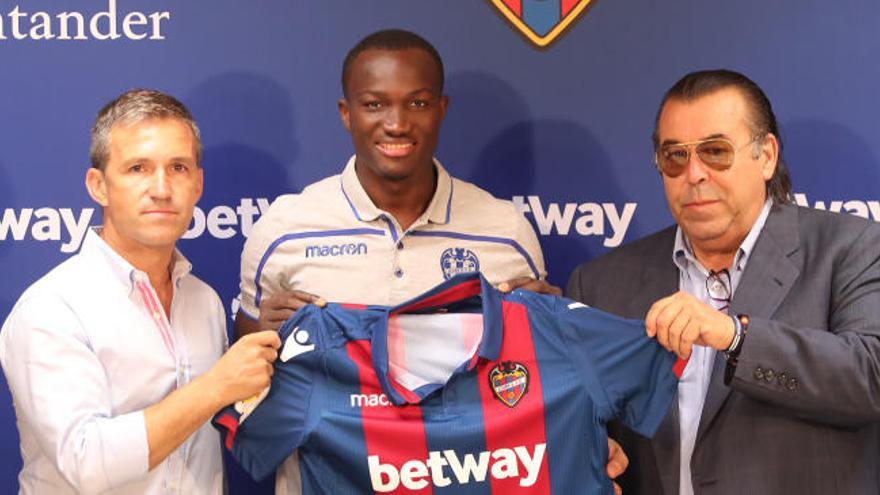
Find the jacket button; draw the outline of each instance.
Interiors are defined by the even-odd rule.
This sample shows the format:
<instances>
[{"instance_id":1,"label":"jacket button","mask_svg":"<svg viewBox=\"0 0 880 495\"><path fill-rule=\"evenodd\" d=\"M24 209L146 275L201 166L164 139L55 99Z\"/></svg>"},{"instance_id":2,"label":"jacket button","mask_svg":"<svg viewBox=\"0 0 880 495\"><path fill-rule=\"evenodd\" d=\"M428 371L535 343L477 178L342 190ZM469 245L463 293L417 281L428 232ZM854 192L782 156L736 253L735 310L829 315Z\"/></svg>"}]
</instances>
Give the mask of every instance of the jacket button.
<instances>
[{"instance_id":1,"label":"jacket button","mask_svg":"<svg viewBox=\"0 0 880 495\"><path fill-rule=\"evenodd\" d=\"M782 387L786 386L788 380L788 376L786 372L783 372L778 375L777 376L777 384Z\"/></svg>"},{"instance_id":2,"label":"jacket button","mask_svg":"<svg viewBox=\"0 0 880 495\"><path fill-rule=\"evenodd\" d=\"M797 389L798 385L798 383L796 379L792 377L788 381L786 386L789 391L793 391Z\"/></svg>"},{"instance_id":3,"label":"jacket button","mask_svg":"<svg viewBox=\"0 0 880 495\"><path fill-rule=\"evenodd\" d=\"M773 381L776 375L775 374L773 369L768 369L764 374L764 378L768 383Z\"/></svg>"},{"instance_id":4,"label":"jacket button","mask_svg":"<svg viewBox=\"0 0 880 495\"><path fill-rule=\"evenodd\" d=\"M756 380L762 380L764 376L764 370L760 367L758 367L754 370L753 375Z\"/></svg>"}]
</instances>

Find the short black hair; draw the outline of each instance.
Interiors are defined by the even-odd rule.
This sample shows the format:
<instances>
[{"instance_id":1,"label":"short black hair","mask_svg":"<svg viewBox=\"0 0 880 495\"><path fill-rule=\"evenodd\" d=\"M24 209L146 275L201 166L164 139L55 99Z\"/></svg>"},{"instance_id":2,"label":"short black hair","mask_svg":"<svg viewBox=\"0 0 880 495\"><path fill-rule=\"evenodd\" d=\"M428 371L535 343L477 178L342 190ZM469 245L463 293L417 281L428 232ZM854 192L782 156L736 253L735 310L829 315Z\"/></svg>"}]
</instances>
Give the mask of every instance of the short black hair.
<instances>
[{"instance_id":1,"label":"short black hair","mask_svg":"<svg viewBox=\"0 0 880 495\"><path fill-rule=\"evenodd\" d=\"M766 183L767 195L778 203L790 203L791 179L783 158L783 143L776 117L769 99L761 88L753 81L741 73L726 69L716 69L691 72L676 82L665 94L656 115L652 138L655 151L660 147L658 128L661 114L666 103L670 100L692 101L727 88L735 88L742 94L749 108L748 124L753 138L757 139L772 133L777 139L779 146L778 160L774 174Z\"/></svg>"},{"instance_id":2,"label":"short black hair","mask_svg":"<svg viewBox=\"0 0 880 495\"><path fill-rule=\"evenodd\" d=\"M440 81L439 89L442 94L444 83L444 68L441 56L434 46L424 38L415 33L400 29L385 29L370 34L357 43L347 54L343 62L341 80L343 94L347 96L347 84L350 77L351 67L355 59L363 52L372 49L395 51L413 49L420 49L426 52L435 63Z\"/></svg>"}]
</instances>

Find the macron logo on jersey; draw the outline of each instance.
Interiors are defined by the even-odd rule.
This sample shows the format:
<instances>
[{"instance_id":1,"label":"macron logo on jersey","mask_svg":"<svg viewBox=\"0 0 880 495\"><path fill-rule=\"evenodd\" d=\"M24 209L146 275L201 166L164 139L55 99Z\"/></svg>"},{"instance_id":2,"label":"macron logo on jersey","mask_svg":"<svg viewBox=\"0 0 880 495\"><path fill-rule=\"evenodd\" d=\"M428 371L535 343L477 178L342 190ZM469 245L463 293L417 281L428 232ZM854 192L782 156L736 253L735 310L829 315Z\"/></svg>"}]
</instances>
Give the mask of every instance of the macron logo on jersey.
<instances>
[{"instance_id":1,"label":"macron logo on jersey","mask_svg":"<svg viewBox=\"0 0 880 495\"><path fill-rule=\"evenodd\" d=\"M285 341L282 351L279 358L282 362L286 362L299 355L314 350L315 344L308 344L309 332L296 326L294 329Z\"/></svg>"},{"instance_id":2,"label":"macron logo on jersey","mask_svg":"<svg viewBox=\"0 0 880 495\"><path fill-rule=\"evenodd\" d=\"M519 485L523 487L530 487L536 482L543 461L546 448L546 443L540 443L535 445L531 452L526 446L520 446L480 452L477 456L468 453L460 459L454 450L430 451L426 460L412 460L405 462L400 469L391 464L382 463L378 455L368 456L368 464L370 477L373 490L382 493L394 491L401 485L408 490L421 490L431 483L437 487L445 487L451 485L454 481L462 485L474 482L484 482L489 474L495 479L520 478Z\"/></svg>"},{"instance_id":3,"label":"macron logo on jersey","mask_svg":"<svg viewBox=\"0 0 880 495\"><path fill-rule=\"evenodd\" d=\"M359 407L391 406L392 405L385 394L350 394L350 404L352 408Z\"/></svg>"}]
</instances>

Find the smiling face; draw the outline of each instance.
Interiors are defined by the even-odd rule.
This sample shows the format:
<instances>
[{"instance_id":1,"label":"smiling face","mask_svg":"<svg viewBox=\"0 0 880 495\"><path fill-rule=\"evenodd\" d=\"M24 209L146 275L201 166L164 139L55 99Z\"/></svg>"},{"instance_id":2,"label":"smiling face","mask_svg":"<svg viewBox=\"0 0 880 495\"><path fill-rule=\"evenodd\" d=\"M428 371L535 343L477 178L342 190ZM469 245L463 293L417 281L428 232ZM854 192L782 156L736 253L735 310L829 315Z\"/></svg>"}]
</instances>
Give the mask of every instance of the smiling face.
<instances>
[{"instance_id":1,"label":"smiling face","mask_svg":"<svg viewBox=\"0 0 880 495\"><path fill-rule=\"evenodd\" d=\"M692 100L670 99L663 107L657 126L660 146L697 141L712 138L723 138L732 142L737 150L732 166L724 171L714 170L701 161L696 152L691 152L685 171L673 178L663 174L663 183L670 211L696 250L707 252L724 252L736 250L748 233L760 213L766 198L765 182L772 176L776 166L777 148L775 137L771 134L755 140L755 144L749 144L753 139L749 126L747 102L737 89L726 88Z\"/></svg>"},{"instance_id":2,"label":"smiling face","mask_svg":"<svg viewBox=\"0 0 880 495\"><path fill-rule=\"evenodd\" d=\"M91 197L104 208L104 222L102 237L119 252L134 252L145 248L166 251L172 250L176 242L189 226L194 207L201 195L203 183L203 172L197 161L195 136L189 126L179 119L168 118L149 120L130 125L115 125L110 132L108 163L103 171L93 168L88 171L86 181Z\"/></svg>"},{"instance_id":3,"label":"smiling face","mask_svg":"<svg viewBox=\"0 0 880 495\"><path fill-rule=\"evenodd\" d=\"M379 49L367 49L352 62L346 90L346 97L338 102L340 116L344 125L351 135L355 150L358 175L367 189L370 184L410 181L433 181L433 155L438 143L440 127L447 107L447 98L441 94L439 68L428 53L420 49L389 50Z\"/></svg>"}]
</instances>

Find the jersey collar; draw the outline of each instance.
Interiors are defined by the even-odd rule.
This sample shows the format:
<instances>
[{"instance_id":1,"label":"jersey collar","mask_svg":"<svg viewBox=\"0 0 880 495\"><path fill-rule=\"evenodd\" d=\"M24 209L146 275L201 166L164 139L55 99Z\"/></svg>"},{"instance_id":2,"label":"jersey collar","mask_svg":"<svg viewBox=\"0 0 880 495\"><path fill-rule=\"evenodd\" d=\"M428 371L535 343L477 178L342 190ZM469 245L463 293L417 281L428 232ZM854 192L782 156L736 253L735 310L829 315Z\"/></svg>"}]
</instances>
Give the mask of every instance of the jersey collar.
<instances>
[{"instance_id":1,"label":"jersey collar","mask_svg":"<svg viewBox=\"0 0 880 495\"><path fill-rule=\"evenodd\" d=\"M374 369L385 394L393 404L417 403L427 396L446 384L429 384L414 390L410 390L395 382L389 375L388 344L388 317L397 314L428 314L445 311L453 306L472 302L481 306L483 321L483 330L482 339L476 353L453 371L452 376L474 369L482 358L491 361L499 358L503 336L502 295L481 274L474 272L455 276L432 290L397 306L386 309L380 319L376 322L372 335L372 357Z\"/></svg>"}]
</instances>

